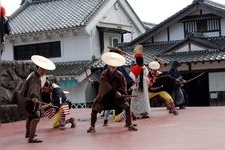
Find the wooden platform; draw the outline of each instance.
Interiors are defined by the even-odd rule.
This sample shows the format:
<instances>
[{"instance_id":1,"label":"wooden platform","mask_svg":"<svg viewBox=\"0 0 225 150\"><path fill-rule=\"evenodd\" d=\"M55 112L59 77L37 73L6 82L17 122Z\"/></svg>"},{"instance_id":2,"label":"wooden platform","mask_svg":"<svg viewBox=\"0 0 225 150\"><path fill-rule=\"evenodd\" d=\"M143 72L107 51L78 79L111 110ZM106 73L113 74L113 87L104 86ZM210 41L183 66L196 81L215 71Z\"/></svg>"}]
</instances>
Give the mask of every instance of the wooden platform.
<instances>
[{"instance_id":1,"label":"wooden platform","mask_svg":"<svg viewBox=\"0 0 225 150\"><path fill-rule=\"evenodd\" d=\"M174 116L168 113L167 108L152 108L151 118L134 121L138 124L138 132L129 132L124 126L124 122L116 123L113 120L113 116L111 116L109 127L102 127L103 120L100 116L96 125L96 133L86 133L90 123L90 109L73 109L71 115L77 117L77 127L73 130L68 126L66 130L52 129L51 127L51 123L47 118L43 118L38 125L37 131L38 137L44 141L43 143L33 144L28 144L24 136L25 132L25 121L21 121L5 124L1 124L1 134L0 132L1 142L0 149L3 150L75 150L225 150L225 107L189 107L184 110L179 110L179 116Z\"/></svg>"}]
</instances>

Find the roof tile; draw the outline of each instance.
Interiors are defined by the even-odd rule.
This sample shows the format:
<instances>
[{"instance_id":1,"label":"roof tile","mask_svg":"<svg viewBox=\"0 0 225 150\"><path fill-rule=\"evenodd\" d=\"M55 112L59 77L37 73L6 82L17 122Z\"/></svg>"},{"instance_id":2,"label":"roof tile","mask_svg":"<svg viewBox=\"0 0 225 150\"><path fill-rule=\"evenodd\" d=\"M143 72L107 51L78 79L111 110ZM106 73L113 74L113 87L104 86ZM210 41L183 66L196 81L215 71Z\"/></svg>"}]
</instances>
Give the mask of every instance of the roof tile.
<instances>
[{"instance_id":1,"label":"roof tile","mask_svg":"<svg viewBox=\"0 0 225 150\"><path fill-rule=\"evenodd\" d=\"M29 4L25 7L11 16L10 22L9 22L12 28L12 32L15 34L19 34L36 32L52 30L60 29L65 28L80 27L86 25L91 18L103 4L106 0L48 0L41 2L37 3L37 2Z\"/></svg>"}]
</instances>

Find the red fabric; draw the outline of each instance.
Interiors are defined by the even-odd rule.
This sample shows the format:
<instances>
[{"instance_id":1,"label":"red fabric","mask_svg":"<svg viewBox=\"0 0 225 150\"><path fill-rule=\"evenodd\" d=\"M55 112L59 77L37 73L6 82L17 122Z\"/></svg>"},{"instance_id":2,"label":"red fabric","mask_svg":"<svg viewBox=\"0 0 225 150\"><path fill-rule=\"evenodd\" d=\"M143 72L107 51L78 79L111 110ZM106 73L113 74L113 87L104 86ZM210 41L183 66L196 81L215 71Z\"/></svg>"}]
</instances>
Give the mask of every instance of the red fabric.
<instances>
[{"instance_id":1,"label":"red fabric","mask_svg":"<svg viewBox=\"0 0 225 150\"><path fill-rule=\"evenodd\" d=\"M143 54L141 53L137 53L136 52L135 57L143 57Z\"/></svg>"},{"instance_id":2,"label":"red fabric","mask_svg":"<svg viewBox=\"0 0 225 150\"><path fill-rule=\"evenodd\" d=\"M1 8L1 12L2 16L6 16L6 11L4 7L2 5Z\"/></svg>"},{"instance_id":3,"label":"red fabric","mask_svg":"<svg viewBox=\"0 0 225 150\"><path fill-rule=\"evenodd\" d=\"M138 75L140 75L142 70L143 70L142 66L136 65L132 67L131 72L136 76L134 77L138 77Z\"/></svg>"}]
</instances>

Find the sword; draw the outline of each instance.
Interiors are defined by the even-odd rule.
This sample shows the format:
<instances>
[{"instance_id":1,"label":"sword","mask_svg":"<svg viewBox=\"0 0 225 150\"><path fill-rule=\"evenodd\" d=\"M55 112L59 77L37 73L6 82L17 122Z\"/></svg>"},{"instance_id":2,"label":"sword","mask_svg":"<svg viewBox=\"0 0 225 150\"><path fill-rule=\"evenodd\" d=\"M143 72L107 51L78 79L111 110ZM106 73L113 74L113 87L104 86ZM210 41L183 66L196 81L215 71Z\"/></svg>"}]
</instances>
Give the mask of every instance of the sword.
<instances>
[{"instance_id":1,"label":"sword","mask_svg":"<svg viewBox=\"0 0 225 150\"><path fill-rule=\"evenodd\" d=\"M185 84L194 80L198 78L204 74L205 72L202 73L190 79L185 82L174 83L177 84Z\"/></svg>"}]
</instances>

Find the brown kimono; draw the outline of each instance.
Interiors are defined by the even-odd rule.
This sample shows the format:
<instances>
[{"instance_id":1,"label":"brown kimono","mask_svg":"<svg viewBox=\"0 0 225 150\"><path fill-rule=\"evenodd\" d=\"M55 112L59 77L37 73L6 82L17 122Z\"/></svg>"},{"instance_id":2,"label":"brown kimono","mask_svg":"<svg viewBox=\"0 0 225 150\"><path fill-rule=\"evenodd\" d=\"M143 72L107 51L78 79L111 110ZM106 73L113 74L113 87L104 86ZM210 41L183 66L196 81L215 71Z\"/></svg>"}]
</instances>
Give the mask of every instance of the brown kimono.
<instances>
[{"instance_id":1,"label":"brown kimono","mask_svg":"<svg viewBox=\"0 0 225 150\"><path fill-rule=\"evenodd\" d=\"M104 109L108 110L113 109L114 109L117 107L119 107L125 110L126 114L126 125L132 125L131 120L130 107L126 99L127 98L125 98L121 96L116 96L116 92L118 91L120 93L125 95L127 94L126 87L126 82L123 74L117 70L113 73L110 73L108 69L104 70L101 75L99 88L98 93L95 99L92 107L91 120L91 126L94 127L97 120L97 115L98 111L99 113Z\"/></svg>"},{"instance_id":2,"label":"brown kimono","mask_svg":"<svg viewBox=\"0 0 225 150\"><path fill-rule=\"evenodd\" d=\"M25 100L25 108L28 113L27 119L26 122L26 132L25 137L31 139L33 139L35 135L37 125L40 119L40 103L35 103L31 100ZM41 82L39 74L35 71L36 72L32 72L27 78L22 88L22 89L21 93L24 98L29 98L31 99L36 98L39 100L40 100L41 94Z\"/></svg>"}]
</instances>

